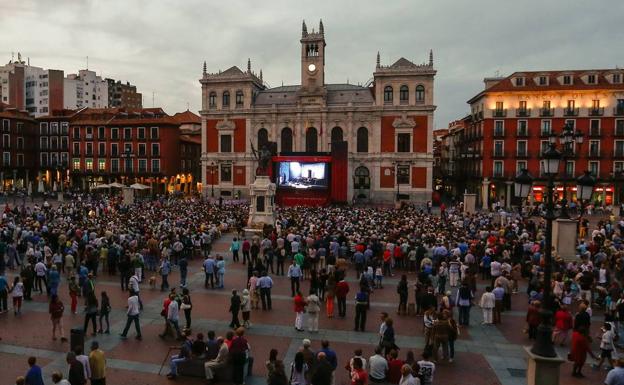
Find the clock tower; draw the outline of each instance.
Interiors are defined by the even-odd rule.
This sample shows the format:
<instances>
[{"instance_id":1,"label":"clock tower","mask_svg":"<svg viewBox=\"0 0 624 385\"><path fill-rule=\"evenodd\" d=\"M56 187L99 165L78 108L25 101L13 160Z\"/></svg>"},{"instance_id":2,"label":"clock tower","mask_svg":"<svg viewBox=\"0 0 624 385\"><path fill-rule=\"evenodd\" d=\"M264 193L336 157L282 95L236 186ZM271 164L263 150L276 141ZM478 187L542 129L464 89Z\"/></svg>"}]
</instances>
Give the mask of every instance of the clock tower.
<instances>
[{"instance_id":1,"label":"clock tower","mask_svg":"<svg viewBox=\"0 0 624 385\"><path fill-rule=\"evenodd\" d=\"M304 20L302 26L301 49L301 93L304 95L324 95L325 91L324 75L325 57L325 48L324 27L321 19L319 26L318 33L313 30L309 34Z\"/></svg>"}]
</instances>

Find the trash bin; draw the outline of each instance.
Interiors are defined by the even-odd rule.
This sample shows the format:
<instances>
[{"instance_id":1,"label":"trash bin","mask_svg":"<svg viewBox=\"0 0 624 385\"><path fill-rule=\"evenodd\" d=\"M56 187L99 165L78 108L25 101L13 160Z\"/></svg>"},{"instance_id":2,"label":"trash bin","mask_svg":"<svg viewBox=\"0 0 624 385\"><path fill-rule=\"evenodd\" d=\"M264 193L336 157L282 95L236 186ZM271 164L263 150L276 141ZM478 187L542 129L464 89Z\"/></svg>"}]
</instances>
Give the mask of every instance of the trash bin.
<instances>
[{"instance_id":1,"label":"trash bin","mask_svg":"<svg viewBox=\"0 0 624 385\"><path fill-rule=\"evenodd\" d=\"M70 331L70 349L74 352L78 346L84 353L84 343L85 339L84 336L84 332L82 328L72 328Z\"/></svg>"}]
</instances>

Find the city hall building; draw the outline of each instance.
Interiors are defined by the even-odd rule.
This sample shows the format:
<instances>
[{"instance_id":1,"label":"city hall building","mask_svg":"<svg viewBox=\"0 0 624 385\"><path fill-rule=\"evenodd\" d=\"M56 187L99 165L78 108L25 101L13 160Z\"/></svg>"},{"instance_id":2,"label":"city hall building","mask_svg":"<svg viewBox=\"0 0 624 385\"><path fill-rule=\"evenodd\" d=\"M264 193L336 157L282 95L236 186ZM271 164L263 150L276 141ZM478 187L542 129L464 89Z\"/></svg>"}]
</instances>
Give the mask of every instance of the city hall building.
<instances>
[{"instance_id":1,"label":"city hall building","mask_svg":"<svg viewBox=\"0 0 624 385\"><path fill-rule=\"evenodd\" d=\"M202 108L200 112L202 127L202 185L204 196L246 197L258 166L253 150L273 148L270 177L277 185L276 201L284 205L304 204L311 205L356 201L392 203L398 198L415 202L431 200L433 153L432 132L434 112L434 75L433 56L430 51L429 61L418 65L402 57L390 65L382 65L378 52L372 78L365 85L329 84L325 82L326 42L322 20L317 31L308 32L304 21L301 33L301 84L269 88L263 80L262 71L258 74L252 72L249 60L246 72L235 66L216 73L208 73L205 64L202 79Z\"/></svg>"}]
</instances>

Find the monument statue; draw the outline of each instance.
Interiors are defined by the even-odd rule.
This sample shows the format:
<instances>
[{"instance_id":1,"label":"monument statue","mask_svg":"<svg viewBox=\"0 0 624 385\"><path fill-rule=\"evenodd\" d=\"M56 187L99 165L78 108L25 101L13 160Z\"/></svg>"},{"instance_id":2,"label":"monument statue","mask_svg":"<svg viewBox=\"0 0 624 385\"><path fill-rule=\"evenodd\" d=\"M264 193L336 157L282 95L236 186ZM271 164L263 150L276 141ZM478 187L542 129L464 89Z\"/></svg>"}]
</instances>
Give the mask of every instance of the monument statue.
<instances>
[{"instance_id":1,"label":"monument statue","mask_svg":"<svg viewBox=\"0 0 624 385\"><path fill-rule=\"evenodd\" d=\"M269 165L271 158L273 154L268 145L264 145L258 150L256 150L252 142L250 140L251 148L254 157L258 162L258 166L256 170L256 176L269 176Z\"/></svg>"}]
</instances>

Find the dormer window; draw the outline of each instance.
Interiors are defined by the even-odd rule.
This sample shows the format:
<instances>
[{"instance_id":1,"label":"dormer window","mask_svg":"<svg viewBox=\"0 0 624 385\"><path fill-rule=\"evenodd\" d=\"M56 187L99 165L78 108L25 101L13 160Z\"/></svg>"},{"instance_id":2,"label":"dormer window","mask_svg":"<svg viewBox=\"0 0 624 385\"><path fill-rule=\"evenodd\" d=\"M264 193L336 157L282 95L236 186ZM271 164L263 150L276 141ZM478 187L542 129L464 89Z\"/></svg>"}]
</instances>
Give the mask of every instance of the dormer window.
<instances>
[{"instance_id":1,"label":"dormer window","mask_svg":"<svg viewBox=\"0 0 624 385\"><path fill-rule=\"evenodd\" d=\"M587 76L587 83L590 84L596 84L596 76L595 74L591 74Z\"/></svg>"},{"instance_id":2,"label":"dormer window","mask_svg":"<svg viewBox=\"0 0 624 385\"><path fill-rule=\"evenodd\" d=\"M571 85L572 83L572 77L569 75L564 75L563 78L563 84L566 85Z\"/></svg>"},{"instance_id":3,"label":"dormer window","mask_svg":"<svg viewBox=\"0 0 624 385\"><path fill-rule=\"evenodd\" d=\"M540 76L538 79L538 83L540 86L544 86L548 85L548 78L545 76Z\"/></svg>"},{"instance_id":4,"label":"dormer window","mask_svg":"<svg viewBox=\"0 0 624 385\"><path fill-rule=\"evenodd\" d=\"M519 77L515 78L515 85L518 86L524 86L525 84L525 78L523 77Z\"/></svg>"},{"instance_id":5,"label":"dormer window","mask_svg":"<svg viewBox=\"0 0 624 385\"><path fill-rule=\"evenodd\" d=\"M619 73L617 73L612 75L612 80L614 84L617 84L622 83L622 75Z\"/></svg>"}]
</instances>

